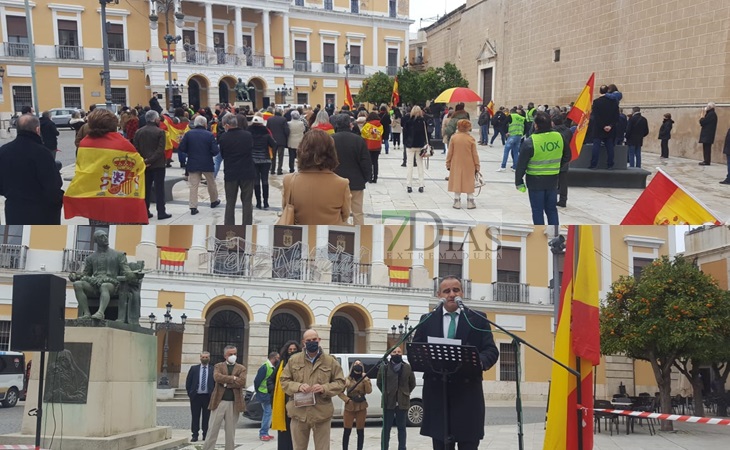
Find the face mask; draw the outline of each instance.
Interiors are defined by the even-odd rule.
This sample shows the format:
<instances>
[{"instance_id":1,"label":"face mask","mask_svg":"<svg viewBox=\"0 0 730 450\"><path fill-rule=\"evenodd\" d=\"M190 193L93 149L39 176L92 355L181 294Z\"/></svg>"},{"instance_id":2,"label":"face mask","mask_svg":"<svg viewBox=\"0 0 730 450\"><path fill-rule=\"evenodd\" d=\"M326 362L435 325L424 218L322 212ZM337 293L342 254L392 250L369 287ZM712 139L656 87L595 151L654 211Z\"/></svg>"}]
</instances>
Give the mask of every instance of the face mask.
<instances>
[{"instance_id":1,"label":"face mask","mask_svg":"<svg viewBox=\"0 0 730 450\"><path fill-rule=\"evenodd\" d=\"M353 373L357 375L361 375L363 371L363 368L360 366L355 366L353 369Z\"/></svg>"},{"instance_id":2,"label":"face mask","mask_svg":"<svg viewBox=\"0 0 730 450\"><path fill-rule=\"evenodd\" d=\"M235 364L237 359L237 355L230 355L227 360L229 364Z\"/></svg>"},{"instance_id":3,"label":"face mask","mask_svg":"<svg viewBox=\"0 0 730 450\"><path fill-rule=\"evenodd\" d=\"M391 362L398 364L402 362L402 355L392 355L391 358Z\"/></svg>"},{"instance_id":4,"label":"face mask","mask_svg":"<svg viewBox=\"0 0 730 450\"><path fill-rule=\"evenodd\" d=\"M201 364L206 365L210 364L209 363L209 359L201 359Z\"/></svg>"},{"instance_id":5,"label":"face mask","mask_svg":"<svg viewBox=\"0 0 730 450\"><path fill-rule=\"evenodd\" d=\"M307 352L312 353L313 353L317 352L319 348L319 344L318 341L310 341L305 343Z\"/></svg>"}]
</instances>

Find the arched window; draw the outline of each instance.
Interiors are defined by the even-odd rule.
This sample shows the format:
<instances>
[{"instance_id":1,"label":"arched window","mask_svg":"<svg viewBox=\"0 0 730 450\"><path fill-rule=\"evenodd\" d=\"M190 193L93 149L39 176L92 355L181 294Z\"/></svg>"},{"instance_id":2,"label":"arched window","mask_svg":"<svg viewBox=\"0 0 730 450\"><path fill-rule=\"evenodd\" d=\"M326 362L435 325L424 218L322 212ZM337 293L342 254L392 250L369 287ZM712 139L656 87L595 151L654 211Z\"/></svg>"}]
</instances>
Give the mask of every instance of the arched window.
<instances>
[{"instance_id":1,"label":"arched window","mask_svg":"<svg viewBox=\"0 0 730 450\"><path fill-rule=\"evenodd\" d=\"M207 346L206 350L210 352L211 356L211 362L215 364L224 360L223 352L224 346L231 345L237 346L239 361L243 361L245 332L245 324L242 316L237 312L230 310L223 310L214 314L209 322L207 330Z\"/></svg>"},{"instance_id":2,"label":"arched window","mask_svg":"<svg viewBox=\"0 0 730 450\"><path fill-rule=\"evenodd\" d=\"M294 315L285 312L281 312L274 315L271 320L269 334L269 346L268 351L280 351L281 347L289 340L301 341L303 331L299 320Z\"/></svg>"},{"instance_id":3,"label":"arched window","mask_svg":"<svg viewBox=\"0 0 730 450\"><path fill-rule=\"evenodd\" d=\"M342 316L336 316L332 318L330 337L330 353L355 353L355 331L352 322L348 319Z\"/></svg>"}]
</instances>

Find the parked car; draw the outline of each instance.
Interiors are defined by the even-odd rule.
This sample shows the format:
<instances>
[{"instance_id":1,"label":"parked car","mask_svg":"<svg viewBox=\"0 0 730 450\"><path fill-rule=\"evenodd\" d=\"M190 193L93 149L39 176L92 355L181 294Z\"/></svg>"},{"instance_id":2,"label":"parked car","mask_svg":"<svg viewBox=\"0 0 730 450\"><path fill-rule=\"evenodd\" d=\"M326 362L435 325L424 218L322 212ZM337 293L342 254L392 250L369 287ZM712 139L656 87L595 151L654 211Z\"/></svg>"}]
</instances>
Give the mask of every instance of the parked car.
<instances>
[{"instance_id":1,"label":"parked car","mask_svg":"<svg viewBox=\"0 0 730 450\"><path fill-rule=\"evenodd\" d=\"M0 404L4 407L14 407L20 398L24 396L25 368L25 358L23 353L0 351Z\"/></svg>"},{"instance_id":2,"label":"parked car","mask_svg":"<svg viewBox=\"0 0 730 450\"><path fill-rule=\"evenodd\" d=\"M368 408L367 419L382 419L381 392L377 386L377 371L375 367L382 358L382 355L372 354L332 354L341 364L345 377L349 374L350 367L357 359L363 363L365 371L368 375L372 384L372 393L367 396ZM407 414L407 420L408 426L416 427L421 425L423 418L423 402L422 398L423 376L422 372L415 372L416 380L416 386L411 395L411 404ZM261 421L263 412L260 402L256 398L254 386L247 387L244 397L246 405L244 416L254 421ZM343 420L344 403L338 396L333 399L334 411L334 420ZM407 363L407 354L402 357Z\"/></svg>"},{"instance_id":3,"label":"parked car","mask_svg":"<svg viewBox=\"0 0 730 450\"><path fill-rule=\"evenodd\" d=\"M49 110L51 119L57 127L71 128L70 123L73 113L77 112L81 112L82 110L75 108L53 108Z\"/></svg>"}]
</instances>

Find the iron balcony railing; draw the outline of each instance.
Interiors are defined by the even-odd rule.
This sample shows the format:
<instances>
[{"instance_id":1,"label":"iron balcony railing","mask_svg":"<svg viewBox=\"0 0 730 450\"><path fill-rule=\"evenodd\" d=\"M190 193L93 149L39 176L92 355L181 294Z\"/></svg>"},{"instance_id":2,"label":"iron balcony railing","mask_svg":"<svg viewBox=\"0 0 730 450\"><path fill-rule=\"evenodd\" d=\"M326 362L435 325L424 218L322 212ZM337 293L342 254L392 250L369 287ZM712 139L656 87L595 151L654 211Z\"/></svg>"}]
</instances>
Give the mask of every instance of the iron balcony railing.
<instances>
[{"instance_id":1,"label":"iron balcony railing","mask_svg":"<svg viewBox=\"0 0 730 450\"><path fill-rule=\"evenodd\" d=\"M30 57L30 44L26 43L21 43L3 42L4 50L4 55L10 57Z\"/></svg>"},{"instance_id":2,"label":"iron balcony railing","mask_svg":"<svg viewBox=\"0 0 730 450\"><path fill-rule=\"evenodd\" d=\"M387 66L386 71L387 69L387 75L389 76L393 76L397 75L398 67L396 66Z\"/></svg>"},{"instance_id":3,"label":"iron balcony railing","mask_svg":"<svg viewBox=\"0 0 730 450\"><path fill-rule=\"evenodd\" d=\"M310 61L300 60L294 60L294 69L295 71L304 72L311 72L311 65Z\"/></svg>"},{"instance_id":4,"label":"iron balcony railing","mask_svg":"<svg viewBox=\"0 0 730 450\"><path fill-rule=\"evenodd\" d=\"M129 49L109 48L109 58L111 62L124 62L130 60L129 55Z\"/></svg>"},{"instance_id":5,"label":"iron balcony railing","mask_svg":"<svg viewBox=\"0 0 730 450\"><path fill-rule=\"evenodd\" d=\"M332 62L323 62L322 65L322 72L325 73L338 73L339 71L339 64Z\"/></svg>"},{"instance_id":6,"label":"iron balcony railing","mask_svg":"<svg viewBox=\"0 0 730 450\"><path fill-rule=\"evenodd\" d=\"M460 279L463 293L462 298L467 299L471 299L472 285L472 279ZM433 291L435 296L439 297L439 292L440 278L436 277L437 278L433 278Z\"/></svg>"},{"instance_id":7,"label":"iron balcony railing","mask_svg":"<svg viewBox=\"0 0 730 450\"><path fill-rule=\"evenodd\" d=\"M345 263L341 264L337 261L333 261L332 274L332 282L341 284L370 285L371 268L371 264L351 263Z\"/></svg>"},{"instance_id":8,"label":"iron balcony railing","mask_svg":"<svg viewBox=\"0 0 730 450\"><path fill-rule=\"evenodd\" d=\"M93 253L93 250L64 249L63 256L63 261L62 272L80 272L83 268L84 261L87 257Z\"/></svg>"},{"instance_id":9,"label":"iron balcony railing","mask_svg":"<svg viewBox=\"0 0 730 450\"><path fill-rule=\"evenodd\" d=\"M77 46L60 45L56 45L55 48L56 59L77 60L84 60L83 51L83 47Z\"/></svg>"},{"instance_id":10,"label":"iron balcony railing","mask_svg":"<svg viewBox=\"0 0 730 450\"><path fill-rule=\"evenodd\" d=\"M354 75L364 75L365 73L365 66L362 64L350 64L349 69L349 74Z\"/></svg>"},{"instance_id":11,"label":"iron balcony railing","mask_svg":"<svg viewBox=\"0 0 730 450\"><path fill-rule=\"evenodd\" d=\"M498 302L521 303L529 303L529 285L525 283L494 282L493 282L493 300Z\"/></svg>"},{"instance_id":12,"label":"iron balcony railing","mask_svg":"<svg viewBox=\"0 0 730 450\"><path fill-rule=\"evenodd\" d=\"M25 269L26 259L28 247L23 245L2 244L0 247L0 268L7 269Z\"/></svg>"}]
</instances>

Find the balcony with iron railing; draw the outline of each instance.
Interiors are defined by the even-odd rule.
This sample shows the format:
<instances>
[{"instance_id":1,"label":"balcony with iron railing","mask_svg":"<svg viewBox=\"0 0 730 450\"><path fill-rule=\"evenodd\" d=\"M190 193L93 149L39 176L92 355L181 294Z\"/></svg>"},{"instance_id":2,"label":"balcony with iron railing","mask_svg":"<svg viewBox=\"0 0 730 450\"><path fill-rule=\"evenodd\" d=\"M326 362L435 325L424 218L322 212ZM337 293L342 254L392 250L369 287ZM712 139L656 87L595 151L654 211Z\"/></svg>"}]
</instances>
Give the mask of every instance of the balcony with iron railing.
<instances>
[{"instance_id":1,"label":"balcony with iron railing","mask_svg":"<svg viewBox=\"0 0 730 450\"><path fill-rule=\"evenodd\" d=\"M63 259L62 272L79 272L83 269L83 265L86 258L94 252L92 250L64 249L63 254Z\"/></svg>"},{"instance_id":2,"label":"balcony with iron railing","mask_svg":"<svg viewBox=\"0 0 730 450\"><path fill-rule=\"evenodd\" d=\"M472 279L460 279L463 293L462 298L467 299L471 299L472 289ZM438 276L433 279L433 291L435 296L439 298L439 287L441 279Z\"/></svg>"},{"instance_id":3,"label":"balcony with iron railing","mask_svg":"<svg viewBox=\"0 0 730 450\"><path fill-rule=\"evenodd\" d=\"M493 282L493 300L498 302L517 303L530 303L529 298L529 284L525 283L495 282Z\"/></svg>"},{"instance_id":4,"label":"balcony with iron railing","mask_svg":"<svg viewBox=\"0 0 730 450\"><path fill-rule=\"evenodd\" d=\"M9 57L19 57L28 58L30 55L30 43L23 43L3 42L4 52L4 56Z\"/></svg>"},{"instance_id":5,"label":"balcony with iron railing","mask_svg":"<svg viewBox=\"0 0 730 450\"><path fill-rule=\"evenodd\" d=\"M59 45L55 45L55 54L57 59L74 60L84 60L83 47L79 46Z\"/></svg>"},{"instance_id":6,"label":"balcony with iron railing","mask_svg":"<svg viewBox=\"0 0 730 450\"><path fill-rule=\"evenodd\" d=\"M22 270L25 269L26 259L28 247L23 245L2 244L0 247L0 268L5 269L18 269Z\"/></svg>"},{"instance_id":7,"label":"balcony with iron railing","mask_svg":"<svg viewBox=\"0 0 730 450\"><path fill-rule=\"evenodd\" d=\"M401 279L395 278L391 275L389 282L389 287L403 288L407 288L412 287L413 271L413 267L408 267L408 279ZM390 265L389 270L398 269ZM404 270L405 268L399 269Z\"/></svg>"},{"instance_id":8,"label":"balcony with iron railing","mask_svg":"<svg viewBox=\"0 0 730 450\"><path fill-rule=\"evenodd\" d=\"M109 48L109 56L110 62L125 62L130 60L129 55L129 50L127 49L113 48Z\"/></svg>"},{"instance_id":9,"label":"balcony with iron railing","mask_svg":"<svg viewBox=\"0 0 730 450\"><path fill-rule=\"evenodd\" d=\"M325 73L338 73L339 71L339 64L338 64L334 62L323 62L322 65L322 72Z\"/></svg>"},{"instance_id":10,"label":"balcony with iron railing","mask_svg":"<svg viewBox=\"0 0 730 450\"><path fill-rule=\"evenodd\" d=\"M350 64L349 67L348 73L351 75L364 75L365 73L365 66L362 64Z\"/></svg>"},{"instance_id":11,"label":"balcony with iron railing","mask_svg":"<svg viewBox=\"0 0 730 450\"><path fill-rule=\"evenodd\" d=\"M294 60L294 70L300 72L311 72L311 63L310 61L302 60Z\"/></svg>"},{"instance_id":12,"label":"balcony with iron railing","mask_svg":"<svg viewBox=\"0 0 730 450\"><path fill-rule=\"evenodd\" d=\"M387 66L386 68L386 72L388 76L393 76L397 75L398 69L398 67L396 66Z\"/></svg>"}]
</instances>

